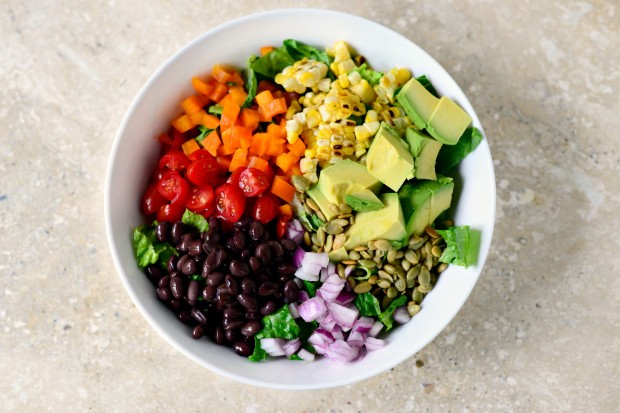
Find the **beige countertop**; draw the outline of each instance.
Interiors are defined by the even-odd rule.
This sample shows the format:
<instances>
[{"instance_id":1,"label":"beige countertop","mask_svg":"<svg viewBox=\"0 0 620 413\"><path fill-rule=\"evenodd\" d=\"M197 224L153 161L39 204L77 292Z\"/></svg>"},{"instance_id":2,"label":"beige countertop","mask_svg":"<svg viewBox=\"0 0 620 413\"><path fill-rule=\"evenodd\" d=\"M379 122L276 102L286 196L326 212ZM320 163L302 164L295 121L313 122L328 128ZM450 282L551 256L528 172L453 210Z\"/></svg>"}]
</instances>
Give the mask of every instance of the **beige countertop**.
<instances>
[{"instance_id":1,"label":"beige countertop","mask_svg":"<svg viewBox=\"0 0 620 413\"><path fill-rule=\"evenodd\" d=\"M151 73L182 45L217 25L252 12L298 5L302 2L268 0L260 2L114 1L85 2L4 0L0 6L0 276L0 410L7 412L75 411L112 412L194 411L233 412L611 412L620 410L620 236L620 103L620 6L614 1L497 2L483 1L327 1L303 2L304 6L332 7L378 21L411 39L435 57L457 80L475 107L486 132L494 160L497 183L497 220L492 249L477 287L457 317L437 339L412 358L383 374L351 386L318 392L273 391L236 383L206 370L176 352L140 316L118 278L107 246L103 216L103 188L108 156L117 129L128 106Z\"/></svg>"}]
</instances>

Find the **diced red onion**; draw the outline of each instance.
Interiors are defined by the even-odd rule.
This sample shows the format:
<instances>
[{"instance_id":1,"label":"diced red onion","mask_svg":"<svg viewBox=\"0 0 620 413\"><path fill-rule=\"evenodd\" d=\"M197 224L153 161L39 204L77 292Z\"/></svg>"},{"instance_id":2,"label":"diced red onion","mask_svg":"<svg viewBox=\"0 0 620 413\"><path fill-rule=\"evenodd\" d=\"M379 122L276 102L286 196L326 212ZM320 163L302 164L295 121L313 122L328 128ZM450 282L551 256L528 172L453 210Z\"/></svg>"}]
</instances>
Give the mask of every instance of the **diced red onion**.
<instances>
[{"instance_id":1,"label":"diced red onion","mask_svg":"<svg viewBox=\"0 0 620 413\"><path fill-rule=\"evenodd\" d=\"M290 303L288 306L289 311L292 317L295 318L295 319L300 317L300 316L297 304L293 303Z\"/></svg>"},{"instance_id":2,"label":"diced red onion","mask_svg":"<svg viewBox=\"0 0 620 413\"><path fill-rule=\"evenodd\" d=\"M260 341L262 349L266 352L271 356L275 357L277 356L281 356L285 355L285 353L282 346L285 344L285 340L280 338L262 338Z\"/></svg>"},{"instance_id":3,"label":"diced red onion","mask_svg":"<svg viewBox=\"0 0 620 413\"><path fill-rule=\"evenodd\" d=\"M303 302L309 299L310 298L306 290L300 290L299 293L298 297L298 301Z\"/></svg>"},{"instance_id":4,"label":"diced red onion","mask_svg":"<svg viewBox=\"0 0 620 413\"><path fill-rule=\"evenodd\" d=\"M356 294L352 292L348 291L341 291L338 295L334 301L336 303L345 306L350 303L354 301Z\"/></svg>"},{"instance_id":5,"label":"diced red onion","mask_svg":"<svg viewBox=\"0 0 620 413\"><path fill-rule=\"evenodd\" d=\"M365 333L365 334L370 332L374 324L374 320L372 318L368 317L360 317L354 324L352 328L352 330L360 333Z\"/></svg>"},{"instance_id":6,"label":"diced red onion","mask_svg":"<svg viewBox=\"0 0 620 413\"><path fill-rule=\"evenodd\" d=\"M306 252L300 247L297 247L297 248L294 253L293 258L293 263L296 267L300 267Z\"/></svg>"},{"instance_id":7,"label":"diced red onion","mask_svg":"<svg viewBox=\"0 0 620 413\"><path fill-rule=\"evenodd\" d=\"M335 340L328 348L325 354L326 357L342 364L351 361L357 357L359 353L359 348L351 346L342 340Z\"/></svg>"},{"instance_id":8,"label":"diced red onion","mask_svg":"<svg viewBox=\"0 0 620 413\"><path fill-rule=\"evenodd\" d=\"M386 343L385 340L374 338L376 337L367 337L364 344L367 350L370 351L378 350L384 348Z\"/></svg>"},{"instance_id":9,"label":"diced red onion","mask_svg":"<svg viewBox=\"0 0 620 413\"><path fill-rule=\"evenodd\" d=\"M330 332L329 332L324 329L319 327L309 336L308 341L311 345L312 344L318 354L325 354L326 351L330 344L334 342L334 339Z\"/></svg>"},{"instance_id":10,"label":"diced red onion","mask_svg":"<svg viewBox=\"0 0 620 413\"><path fill-rule=\"evenodd\" d=\"M341 328L337 325L336 325L332 328L331 333L335 340L336 339L344 340L345 338Z\"/></svg>"},{"instance_id":11,"label":"diced red onion","mask_svg":"<svg viewBox=\"0 0 620 413\"><path fill-rule=\"evenodd\" d=\"M347 277L352 273L355 268L354 266L347 266L344 271L345 277Z\"/></svg>"},{"instance_id":12,"label":"diced red onion","mask_svg":"<svg viewBox=\"0 0 620 413\"><path fill-rule=\"evenodd\" d=\"M301 346L301 340L298 338L290 340L289 340L284 343L282 347L284 354L288 357L298 351Z\"/></svg>"},{"instance_id":13,"label":"diced red onion","mask_svg":"<svg viewBox=\"0 0 620 413\"><path fill-rule=\"evenodd\" d=\"M303 280L314 282L319 280L318 271L314 274L309 274L304 271L303 267L299 267L295 272L295 276Z\"/></svg>"},{"instance_id":14,"label":"diced red onion","mask_svg":"<svg viewBox=\"0 0 620 413\"><path fill-rule=\"evenodd\" d=\"M315 357L315 355L309 351L303 348L299 350L298 355L302 360L309 361L313 361Z\"/></svg>"},{"instance_id":15,"label":"diced red onion","mask_svg":"<svg viewBox=\"0 0 620 413\"><path fill-rule=\"evenodd\" d=\"M401 307L397 308L394 313L394 320L400 324L404 324L410 321L411 317L408 312L405 305Z\"/></svg>"},{"instance_id":16,"label":"diced red onion","mask_svg":"<svg viewBox=\"0 0 620 413\"><path fill-rule=\"evenodd\" d=\"M323 299L316 296L305 301L299 305L298 310L301 317L307 322L313 321L324 315L327 310L325 303Z\"/></svg>"},{"instance_id":17,"label":"diced red onion","mask_svg":"<svg viewBox=\"0 0 620 413\"><path fill-rule=\"evenodd\" d=\"M328 311L323 318L319 321L320 326L324 328L325 330L330 332L333 330L336 325L336 321L333 317Z\"/></svg>"},{"instance_id":18,"label":"diced red onion","mask_svg":"<svg viewBox=\"0 0 620 413\"><path fill-rule=\"evenodd\" d=\"M384 325L379 321L375 321L373 325L368 334L371 337L376 337L380 332L383 328Z\"/></svg>"},{"instance_id":19,"label":"diced red onion","mask_svg":"<svg viewBox=\"0 0 620 413\"><path fill-rule=\"evenodd\" d=\"M343 288L345 280L341 279L337 274L332 274L327 278L323 284L319 289L321 293L322 298L326 301L331 301L335 300Z\"/></svg>"},{"instance_id":20,"label":"diced red onion","mask_svg":"<svg viewBox=\"0 0 620 413\"><path fill-rule=\"evenodd\" d=\"M353 330L352 329L346 340L346 342L350 344L351 346L360 347L360 348L364 346L365 340L364 334L360 332Z\"/></svg>"},{"instance_id":21,"label":"diced red onion","mask_svg":"<svg viewBox=\"0 0 620 413\"><path fill-rule=\"evenodd\" d=\"M322 268L319 275L319 280L320 282L324 282L326 281L328 277L328 273L327 268Z\"/></svg>"},{"instance_id":22,"label":"diced red onion","mask_svg":"<svg viewBox=\"0 0 620 413\"><path fill-rule=\"evenodd\" d=\"M353 325L359 314L359 310L353 306L353 309L342 306L333 302L327 302L327 307L329 311L333 316L336 321L341 327L350 329Z\"/></svg>"}]
</instances>

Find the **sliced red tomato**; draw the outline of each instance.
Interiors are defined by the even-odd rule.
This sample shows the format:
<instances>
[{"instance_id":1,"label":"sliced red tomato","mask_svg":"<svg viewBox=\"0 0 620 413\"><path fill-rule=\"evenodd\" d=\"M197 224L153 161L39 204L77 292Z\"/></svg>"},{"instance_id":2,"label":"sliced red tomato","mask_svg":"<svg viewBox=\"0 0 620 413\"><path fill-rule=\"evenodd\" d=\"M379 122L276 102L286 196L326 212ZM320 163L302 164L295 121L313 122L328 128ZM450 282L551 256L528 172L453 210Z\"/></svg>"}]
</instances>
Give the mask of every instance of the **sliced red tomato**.
<instances>
[{"instance_id":1,"label":"sliced red tomato","mask_svg":"<svg viewBox=\"0 0 620 413\"><path fill-rule=\"evenodd\" d=\"M266 224L276 218L278 211L278 207L280 206L280 202L274 197L268 195L264 195L264 196L257 198L252 208L252 218L257 221L261 222L262 224Z\"/></svg>"},{"instance_id":2,"label":"sliced red tomato","mask_svg":"<svg viewBox=\"0 0 620 413\"><path fill-rule=\"evenodd\" d=\"M203 185L205 186L193 187L191 189L190 194L186 202L186 207L194 212L198 212L203 210L209 207L213 202L214 197L214 193L212 187L208 185Z\"/></svg>"},{"instance_id":3,"label":"sliced red tomato","mask_svg":"<svg viewBox=\"0 0 620 413\"><path fill-rule=\"evenodd\" d=\"M276 224L276 234L278 239L279 239L283 238L286 232L286 230L287 224L290 219L290 216L286 216L282 215L284 216L280 216Z\"/></svg>"},{"instance_id":4,"label":"sliced red tomato","mask_svg":"<svg viewBox=\"0 0 620 413\"><path fill-rule=\"evenodd\" d=\"M182 216L185 211L185 206L180 203L170 203L165 205L161 207L157 213L157 220L161 222L164 221L174 222L180 220L181 220Z\"/></svg>"},{"instance_id":5,"label":"sliced red tomato","mask_svg":"<svg viewBox=\"0 0 620 413\"><path fill-rule=\"evenodd\" d=\"M142 210L145 215L149 215L156 212L166 203L166 199L158 192L156 183L152 183L146 190L142 199Z\"/></svg>"},{"instance_id":6,"label":"sliced red tomato","mask_svg":"<svg viewBox=\"0 0 620 413\"><path fill-rule=\"evenodd\" d=\"M172 136L171 149L175 149L180 150L182 146L182 145L186 140L185 135L184 137L183 133L179 132L173 127L172 126L170 133Z\"/></svg>"},{"instance_id":7,"label":"sliced red tomato","mask_svg":"<svg viewBox=\"0 0 620 413\"><path fill-rule=\"evenodd\" d=\"M246 198L241 190L238 186L228 183L216 189L215 194L216 216L230 222L237 222L241 217L244 211L246 202Z\"/></svg>"},{"instance_id":8,"label":"sliced red tomato","mask_svg":"<svg viewBox=\"0 0 620 413\"><path fill-rule=\"evenodd\" d=\"M203 149L198 149L200 150L195 151L188 155L188 157L190 161L194 161L200 159L215 159L207 150Z\"/></svg>"},{"instance_id":9,"label":"sliced red tomato","mask_svg":"<svg viewBox=\"0 0 620 413\"><path fill-rule=\"evenodd\" d=\"M232 184L236 186L240 185L239 184L240 177L245 168L239 168L233 172L228 178L226 181L227 183Z\"/></svg>"},{"instance_id":10,"label":"sliced red tomato","mask_svg":"<svg viewBox=\"0 0 620 413\"><path fill-rule=\"evenodd\" d=\"M180 150L176 149L172 149L162 156L159 161L159 168L165 168L173 170L182 170L187 168L190 162L186 155Z\"/></svg>"},{"instance_id":11,"label":"sliced red tomato","mask_svg":"<svg viewBox=\"0 0 620 413\"><path fill-rule=\"evenodd\" d=\"M218 162L213 157L196 159L187 166L186 176L188 180L196 185L202 186L203 185L212 184L214 178L218 175L219 171Z\"/></svg>"},{"instance_id":12,"label":"sliced red tomato","mask_svg":"<svg viewBox=\"0 0 620 413\"><path fill-rule=\"evenodd\" d=\"M210 218L214 213L216 208L216 206L215 202L211 202L211 203L207 208L200 212L200 214L206 218Z\"/></svg>"},{"instance_id":13,"label":"sliced red tomato","mask_svg":"<svg viewBox=\"0 0 620 413\"><path fill-rule=\"evenodd\" d=\"M156 183L156 182L160 181L163 175L163 174L168 170L157 167L156 167L153 172L152 177L152 181Z\"/></svg>"},{"instance_id":14,"label":"sliced red tomato","mask_svg":"<svg viewBox=\"0 0 620 413\"><path fill-rule=\"evenodd\" d=\"M189 194L190 190L188 182L175 170L169 170L162 175L162 179L157 184L157 190L163 197L175 203L184 204Z\"/></svg>"},{"instance_id":15,"label":"sliced red tomato","mask_svg":"<svg viewBox=\"0 0 620 413\"><path fill-rule=\"evenodd\" d=\"M255 168L247 168L242 171L239 177L239 186L247 197L258 196L271 186L271 182L263 171Z\"/></svg>"}]
</instances>

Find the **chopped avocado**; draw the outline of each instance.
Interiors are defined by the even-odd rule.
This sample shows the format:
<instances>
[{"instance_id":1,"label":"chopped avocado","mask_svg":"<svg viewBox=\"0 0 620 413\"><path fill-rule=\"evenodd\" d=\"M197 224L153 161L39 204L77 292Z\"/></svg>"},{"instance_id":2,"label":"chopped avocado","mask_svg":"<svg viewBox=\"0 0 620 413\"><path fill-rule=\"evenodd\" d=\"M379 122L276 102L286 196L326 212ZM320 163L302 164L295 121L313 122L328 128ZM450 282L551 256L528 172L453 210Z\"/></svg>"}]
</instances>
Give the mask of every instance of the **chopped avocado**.
<instances>
[{"instance_id":1,"label":"chopped avocado","mask_svg":"<svg viewBox=\"0 0 620 413\"><path fill-rule=\"evenodd\" d=\"M414 127L409 127L406 131L406 139L414 159L415 168L414 171L414 177L420 179L436 180L435 165L437 156L442 146L442 144Z\"/></svg>"},{"instance_id":2,"label":"chopped avocado","mask_svg":"<svg viewBox=\"0 0 620 413\"><path fill-rule=\"evenodd\" d=\"M339 262L348 259L348 254L346 248L343 246L338 249L330 251L328 254L329 260L332 262Z\"/></svg>"},{"instance_id":3,"label":"chopped avocado","mask_svg":"<svg viewBox=\"0 0 620 413\"><path fill-rule=\"evenodd\" d=\"M414 122L415 126L421 129L425 128L439 101L439 99L431 94L417 79L412 78L404 85L396 96L396 98L405 111L408 117Z\"/></svg>"},{"instance_id":4,"label":"chopped avocado","mask_svg":"<svg viewBox=\"0 0 620 413\"><path fill-rule=\"evenodd\" d=\"M353 210L362 212L378 210L384 207L383 203L381 201L372 191L368 190L364 190L359 192L351 194L346 195L345 201Z\"/></svg>"},{"instance_id":5,"label":"chopped avocado","mask_svg":"<svg viewBox=\"0 0 620 413\"><path fill-rule=\"evenodd\" d=\"M369 172L387 186L394 191L398 191L401 186L408 177L412 174L414 166L413 157L407 148L405 143L390 126L383 121L371 144L367 152L366 163Z\"/></svg>"},{"instance_id":6,"label":"chopped avocado","mask_svg":"<svg viewBox=\"0 0 620 413\"><path fill-rule=\"evenodd\" d=\"M422 234L427 226L431 225L439 215L450 207L454 184L451 178L445 177L438 177L437 181L424 180L409 182L402 187L398 194L399 199L402 206L404 217L407 223L407 236Z\"/></svg>"},{"instance_id":7,"label":"chopped avocado","mask_svg":"<svg viewBox=\"0 0 620 413\"><path fill-rule=\"evenodd\" d=\"M472 121L471 117L463 109L450 99L444 96L440 98L439 102L435 108L427 124L426 128L430 135L439 141L447 145L452 145L456 144L461 136Z\"/></svg>"},{"instance_id":8,"label":"chopped avocado","mask_svg":"<svg viewBox=\"0 0 620 413\"><path fill-rule=\"evenodd\" d=\"M329 207L330 202L325 196L317 185L314 185L307 190L306 194L317 204L327 220L330 220L336 217L336 215Z\"/></svg>"},{"instance_id":9,"label":"chopped avocado","mask_svg":"<svg viewBox=\"0 0 620 413\"><path fill-rule=\"evenodd\" d=\"M398 194L390 192L382 195L381 200L386 207L376 211L362 212L357 213L355 221L345 232L347 239L344 246L348 251L371 240L377 239L398 240L403 239L406 235L405 223L403 213L399 201Z\"/></svg>"}]
</instances>

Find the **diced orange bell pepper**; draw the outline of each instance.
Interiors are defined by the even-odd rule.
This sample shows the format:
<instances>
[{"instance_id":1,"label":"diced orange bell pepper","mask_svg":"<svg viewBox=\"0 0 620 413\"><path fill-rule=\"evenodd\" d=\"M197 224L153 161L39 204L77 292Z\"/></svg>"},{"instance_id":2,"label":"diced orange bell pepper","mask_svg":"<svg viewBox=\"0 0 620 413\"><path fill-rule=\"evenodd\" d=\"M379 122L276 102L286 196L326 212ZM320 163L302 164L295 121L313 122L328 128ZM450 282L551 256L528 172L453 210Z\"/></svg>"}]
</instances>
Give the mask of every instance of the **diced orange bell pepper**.
<instances>
[{"instance_id":1,"label":"diced orange bell pepper","mask_svg":"<svg viewBox=\"0 0 620 413\"><path fill-rule=\"evenodd\" d=\"M244 108L241 110L240 119L241 125L248 128L253 131L258 127L259 121L259 115L257 110L249 108Z\"/></svg>"},{"instance_id":2,"label":"diced orange bell pepper","mask_svg":"<svg viewBox=\"0 0 620 413\"><path fill-rule=\"evenodd\" d=\"M183 133L191 129L195 126L188 115L184 114L179 117L171 122L172 125L178 132Z\"/></svg>"},{"instance_id":3,"label":"diced orange bell pepper","mask_svg":"<svg viewBox=\"0 0 620 413\"><path fill-rule=\"evenodd\" d=\"M248 167L249 168L253 168L258 169L264 172L268 171L269 165L268 161L258 156L253 155L255 156L250 156Z\"/></svg>"},{"instance_id":4,"label":"diced orange bell pepper","mask_svg":"<svg viewBox=\"0 0 620 413\"><path fill-rule=\"evenodd\" d=\"M272 184L271 191L273 194L279 197L285 201L289 203L293 200L295 192L295 188L284 180L281 176L275 176Z\"/></svg>"},{"instance_id":5,"label":"diced orange bell pepper","mask_svg":"<svg viewBox=\"0 0 620 413\"><path fill-rule=\"evenodd\" d=\"M198 143L195 139L189 139L189 140L183 143L182 145L182 149L186 156L188 156L193 153L200 149L201 149Z\"/></svg>"},{"instance_id":6,"label":"diced orange bell pepper","mask_svg":"<svg viewBox=\"0 0 620 413\"><path fill-rule=\"evenodd\" d=\"M247 166L249 162L248 157L248 150L244 148L238 148L234 153L229 168L229 172L233 172L239 168Z\"/></svg>"},{"instance_id":7,"label":"diced orange bell pepper","mask_svg":"<svg viewBox=\"0 0 620 413\"><path fill-rule=\"evenodd\" d=\"M196 77L195 77L193 78L192 79L192 84L195 90L199 93L205 96L209 96L214 87L213 85L206 82Z\"/></svg>"},{"instance_id":8,"label":"diced orange bell pepper","mask_svg":"<svg viewBox=\"0 0 620 413\"><path fill-rule=\"evenodd\" d=\"M300 157L304 156L306 148L306 146L302 140L303 139L297 139L294 143L290 144L287 145L288 150L292 153L293 153L299 157Z\"/></svg>"},{"instance_id":9,"label":"diced orange bell pepper","mask_svg":"<svg viewBox=\"0 0 620 413\"><path fill-rule=\"evenodd\" d=\"M241 110L240 106L232 102L228 102L227 104L222 107L222 114L220 120L220 129L223 131L234 126L236 120Z\"/></svg>"},{"instance_id":10,"label":"diced orange bell pepper","mask_svg":"<svg viewBox=\"0 0 620 413\"><path fill-rule=\"evenodd\" d=\"M195 95L192 95L185 99L181 104L182 107L186 114L191 115L202 110L203 103L199 97Z\"/></svg>"},{"instance_id":11,"label":"diced orange bell pepper","mask_svg":"<svg viewBox=\"0 0 620 413\"><path fill-rule=\"evenodd\" d=\"M217 131L218 130L214 130L205 137L201 143L201 144L212 156L216 157L218 154L218 149L222 144L221 140Z\"/></svg>"},{"instance_id":12,"label":"diced orange bell pepper","mask_svg":"<svg viewBox=\"0 0 620 413\"><path fill-rule=\"evenodd\" d=\"M227 95L228 91L228 87L224 84L217 82L216 82L212 90L208 96L212 101L218 102Z\"/></svg>"},{"instance_id":13,"label":"diced orange bell pepper","mask_svg":"<svg viewBox=\"0 0 620 413\"><path fill-rule=\"evenodd\" d=\"M283 153L277 157L276 161L276 165L283 171L288 172L295 163L299 161L299 157L298 157L290 152L285 152L287 153Z\"/></svg>"}]
</instances>

